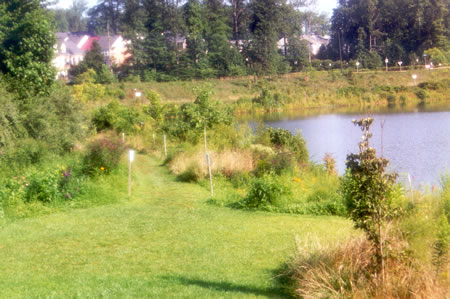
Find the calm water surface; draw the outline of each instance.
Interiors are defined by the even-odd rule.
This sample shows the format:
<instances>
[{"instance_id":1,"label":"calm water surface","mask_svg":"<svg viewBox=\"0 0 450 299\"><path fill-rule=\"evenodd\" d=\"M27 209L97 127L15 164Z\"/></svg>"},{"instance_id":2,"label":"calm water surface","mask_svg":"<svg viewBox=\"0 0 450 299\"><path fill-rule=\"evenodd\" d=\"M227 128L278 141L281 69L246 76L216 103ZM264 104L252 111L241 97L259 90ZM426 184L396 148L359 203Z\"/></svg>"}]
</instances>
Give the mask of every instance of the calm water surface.
<instances>
[{"instance_id":1,"label":"calm water surface","mask_svg":"<svg viewBox=\"0 0 450 299\"><path fill-rule=\"evenodd\" d=\"M439 183L441 175L450 171L450 107L441 108L437 111L428 111L424 109L414 109L410 111L393 111L387 110L383 112L367 113L356 112L344 113L327 112L313 116L277 115L271 115L263 121L267 126L287 129L292 132L301 131L306 140L310 154L311 160L321 163L326 153L331 153L336 160L339 173L344 173L347 153L358 153L358 144L361 140L362 133L359 128L352 124L352 120L370 115L375 119L371 129L373 135L371 146L375 147L379 155L383 155L390 160L390 168L400 173L400 180L406 182L409 173L414 185L422 183L435 185Z\"/></svg>"}]
</instances>

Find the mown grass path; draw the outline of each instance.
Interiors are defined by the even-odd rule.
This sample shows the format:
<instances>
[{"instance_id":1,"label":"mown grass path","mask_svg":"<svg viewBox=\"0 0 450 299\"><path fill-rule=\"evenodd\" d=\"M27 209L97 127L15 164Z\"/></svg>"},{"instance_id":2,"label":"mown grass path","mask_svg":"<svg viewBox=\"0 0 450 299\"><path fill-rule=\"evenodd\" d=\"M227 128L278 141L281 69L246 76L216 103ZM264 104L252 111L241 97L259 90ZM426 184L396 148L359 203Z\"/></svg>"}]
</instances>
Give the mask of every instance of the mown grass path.
<instances>
[{"instance_id":1,"label":"mown grass path","mask_svg":"<svg viewBox=\"0 0 450 299\"><path fill-rule=\"evenodd\" d=\"M197 185L177 182L157 160L146 156L139 156L134 164L135 184L132 198L116 204L86 209L72 210L51 215L17 221L0 226L0 298L28 297L187 297L191 298L284 297L283 292L274 278L276 271L295 251L295 240L331 242L345 238L352 233L351 223L338 217L312 217L243 211L213 206L206 202L210 192Z\"/></svg>"}]
</instances>

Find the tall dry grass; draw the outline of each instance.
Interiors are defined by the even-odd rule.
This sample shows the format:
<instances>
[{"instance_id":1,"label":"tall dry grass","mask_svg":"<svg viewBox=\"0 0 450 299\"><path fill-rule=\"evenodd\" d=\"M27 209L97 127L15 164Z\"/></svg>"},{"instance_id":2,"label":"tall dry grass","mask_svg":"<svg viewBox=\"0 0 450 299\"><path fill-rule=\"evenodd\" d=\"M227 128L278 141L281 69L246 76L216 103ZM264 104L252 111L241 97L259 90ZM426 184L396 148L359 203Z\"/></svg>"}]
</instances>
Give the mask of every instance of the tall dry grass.
<instances>
[{"instance_id":1,"label":"tall dry grass","mask_svg":"<svg viewBox=\"0 0 450 299\"><path fill-rule=\"evenodd\" d=\"M389 257L387 259L385 278L377 275L373 267L374 249L369 241L362 237L334 247L320 245L311 251L311 245L297 243L298 253L295 259L290 263L287 272L282 274L290 279L289 291L296 297L305 298L447 298L448 292L447 287L431 269L406 255L407 243L399 238L392 239L390 244L391 248Z\"/></svg>"},{"instance_id":2,"label":"tall dry grass","mask_svg":"<svg viewBox=\"0 0 450 299\"><path fill-rule=\"evenodd\" d=\"M255 161L252 152L248 150L239 149L226 149L222 151L209 151L211 163L211 168L213 172L222 174L229 177L237 173L251 172L255 167ZM198 176L205 177L208 173L206 162L205 152L199 149L193 152L179 152L169 163L169 168L172 173L179 175L187 171L195 171Z\"/></svg>"}]
</instances>

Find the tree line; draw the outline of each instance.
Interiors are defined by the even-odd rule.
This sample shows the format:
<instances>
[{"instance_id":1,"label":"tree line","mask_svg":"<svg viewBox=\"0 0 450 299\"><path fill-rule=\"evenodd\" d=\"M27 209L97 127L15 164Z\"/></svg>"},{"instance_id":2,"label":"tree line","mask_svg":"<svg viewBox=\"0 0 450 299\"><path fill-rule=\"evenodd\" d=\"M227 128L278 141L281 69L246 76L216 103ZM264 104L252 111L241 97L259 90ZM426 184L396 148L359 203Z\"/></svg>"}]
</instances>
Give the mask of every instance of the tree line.
<instances>
[{"instance_id":1,"label":"tree line","mask_svg":"<svg viewBox=\"0 0 450 299\"><path fill-rule=\"evenodd\" d=\"M327 47L322 49L318 56L322 58L329 58L335 60L347 60L352 59L360 61L364 67L376 67L382 64L387 57L390 65L395 64L401 61L406 64L424 63L423 53L429 49L435 49L444 53L449 50L450 26L450 2L445 0L339 0L338 6L334 11L331 21L331 41Z\"/></svg>"},{"instance_id":2,"label":"tree line","mask_svg":"<svg viewBox=\"0 0 450 299\"><path fill-rule=\"evenodd\" d=\"M121 76L135 76L145 81L199 78L253 74L270 74L301 70L310 66L308 42L298 39L303 34L331 34L331 41L327 47L322 47L316 58L340 61L359 60L363 67L372 68L383 64L384 57L388 57L390 65L402 59L404 65L423 62L423 54L443 57L440 61L449 61L449 38L450 2L443 0L340 0L331 18L311 10L312 0L101 0L89 10L84 0L74 0L70 9L55 9L48 5L56 1L30 0L4 0L0 6L0 70L6 80L20 92L35 94L41 92L40 86L49 86L54 78L51 62L55 40L54 31L88 31L95 34L120 34L130 41L132 56L126 65L117 71ZM21 81L26 88L20 89ZM281 47L276 43L283 40Z\"/></svg>"},{"instance_id":3,"label":"tree line","mask_svg":"<svg viewBox=\"0 0 450 299\"><path fill-rule=\"evenodd\" d=\"M84 0L75 0L71 8L53 10L58 31L86 31L96 34L120 34L131 41L132 57L127 66L121 69L122 74L131 74L138 75L145 80L156 77L171 78L202 78L220 76L244 75L248 73L282 73L292 70L299 70L308 63L308 44L299 40L301 33L328 34L329 18L326 14L315 13L311 8L312 2L308 0L287 1L283 0L193 0L184 1L172 0L101 0L88 11ZM283 38L287 46L280 50L276 43ZM73 18L74 14L78 16L77 22ZM185 46L182 45L185 37Z\"/></svg>"}]
</instances>

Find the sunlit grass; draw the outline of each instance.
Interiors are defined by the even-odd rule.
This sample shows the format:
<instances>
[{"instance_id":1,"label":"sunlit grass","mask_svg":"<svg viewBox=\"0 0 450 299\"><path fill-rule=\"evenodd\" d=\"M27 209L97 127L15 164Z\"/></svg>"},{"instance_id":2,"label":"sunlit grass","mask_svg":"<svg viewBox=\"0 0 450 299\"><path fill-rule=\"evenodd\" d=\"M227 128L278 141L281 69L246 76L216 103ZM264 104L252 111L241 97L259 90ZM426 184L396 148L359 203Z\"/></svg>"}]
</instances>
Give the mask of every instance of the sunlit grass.
<instances>
[{"instance_id":1,"label":"sunlit grass","mask_svg":"<svg viewBox=\"0 0 450 299\"><path fill-rule=\"evenodd\" d=\"M295 251L295 239L312 239L331 244L347 238L354 233L349 221L336 217L324 217L302 216L235 210L208 204L209 191L199 185L176 182L167 169L159 166L160 161L139 155L133 166L133 191L131 199L127 199L123 190L126 185L126 174L121 184L117 181L110 185L111 191L121 194L122 199L118 203L85 209L68 210L49 215L3 223L0 232L0 296L5 298L16 297L178 297L204 298L209 297L284 297L283 292L274 278L276 271Z\"/></svg>"}]
</instances>

